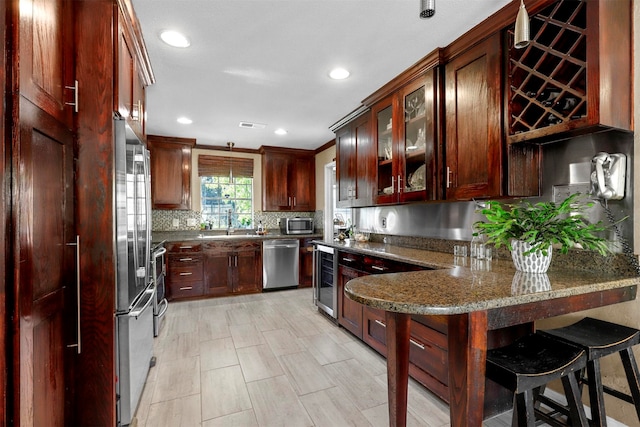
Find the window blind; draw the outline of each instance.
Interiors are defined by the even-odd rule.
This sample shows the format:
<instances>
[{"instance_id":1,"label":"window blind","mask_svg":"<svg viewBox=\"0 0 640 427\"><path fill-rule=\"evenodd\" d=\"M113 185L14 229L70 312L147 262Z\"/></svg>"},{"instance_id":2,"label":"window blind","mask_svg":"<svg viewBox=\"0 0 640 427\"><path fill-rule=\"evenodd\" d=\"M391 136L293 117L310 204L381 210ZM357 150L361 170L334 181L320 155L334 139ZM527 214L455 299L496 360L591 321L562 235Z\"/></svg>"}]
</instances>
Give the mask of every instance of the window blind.
<instances>
[{"instance_id":1,"label":"window blind","mask_svg":"<svg viewBox=\"0 0 640 427\"><path fill-rule=\"evenodd\" d=\"M233 172L233 177L242 178L253 178L253 159L247 158L241 158L220 156L200 155L198 158L198 176L229 176L231 169Z\"/></svg>"}]
</instances>

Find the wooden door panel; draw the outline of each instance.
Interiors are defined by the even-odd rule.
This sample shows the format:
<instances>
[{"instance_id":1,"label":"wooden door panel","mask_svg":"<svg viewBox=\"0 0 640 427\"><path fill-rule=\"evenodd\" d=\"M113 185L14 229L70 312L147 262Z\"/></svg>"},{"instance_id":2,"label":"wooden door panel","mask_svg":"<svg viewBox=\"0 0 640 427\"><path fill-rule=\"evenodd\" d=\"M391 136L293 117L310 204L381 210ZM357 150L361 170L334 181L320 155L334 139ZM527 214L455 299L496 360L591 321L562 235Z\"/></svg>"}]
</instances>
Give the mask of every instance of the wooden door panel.
<instances>
[{"instance_id":1,"label":"wooden door panel","mask_svg":"<svg viewBox=\"0 0 640 427\"><path fill-rule=\"evenodd\" d=\"M65 86L73 86L72 29L71 1L65 0L34 0L20 3L20 91L22 95L51 115L71 128L73 124L73 109L65 104L66 101L72 101L74 96L73 91L68 91Z\"/></svg>"},{"instance_id":2,"label":"wooden door panel","mask_svg":"<svg viewBox=\"0 0 640 427\"><path fill-rule=\"evenodd\" d=\"M235 252L234 256L235 270L233 291L241 293L248 292L256 292L260 290L262 286L261 279L261 275L259 258L260 250L247 250Z\"/></svg>"},{"instance_id":3,"label":"wooden door panel","mask_svg":"<svg viewBox=\"0 0 640 427\"><path fill-rule=\"evenodd\" d=\"M448 184L446 190L446 199L466 200L476 197L485 197L500 196L502 192L502 160L501 105L500 91L501 79L500 54L500 36L496 34L457 57L446 65L446 162L450 174L444 178Z\"/></svg>"},{"instance_id":4,"label":"wooden door panel","mask_svg":"<svg viewBox=\"0 0 640 427\"><path fill-rule=\"evenodd\" d=\"M33 379L35 384L33 395L33 414L34 426L63 426L64 412L64 362L63 327L62 304L55 307L51 316L43 319L33 327L33 333Z\"/></svg>"},{"instance_id":5,"label":"wooden door panel","mask_svg":"<svg viewBox=\"0 0 640 427\"><path fill-rule=\"evenodd\" d=\"M54 292L63 280L65 264L65 253L69 251L66 246L58 243L65 242L64 227L64 207L60 202L60 196L65 194L65 176L59 165L64 165L65 146L54 141L37 131L34 131L32 145L32 168L37 168L37 173L33 173L32 204L32 221L33 233L32 237L33 249L37 256L37 261L33 266L33 299L36 300L49 293Z\"/></svg>"},{"instance_id":6,"label":"wooden door panel","mask_svg":"<svg viewBox=\"0 0 640 427\"><path fill-rule=\"evenodd\" d=\"M21 123L17 166L20 171L16 200L18 261L16 281L18 299L19 337L13 365L17 373L19 394L14 403L20 426L64 426L70 408L64 404L71 401L69 397L73 390L68 382L72 376L73 364L66 358L71 357L65 346L76 340L75 329L75 294L76 289L74 269L75 249L67 244L75 241L73 182L73 134L54 118L22 98L20 103Z\"/></svg>"},{"instance_id":7,"label":"wooden door panel","mask_svg":"<svg viewBox=\"0 0 640 427\"><path fill-rule=\"evenodd\" d=\"M205 252L204 263L204 281L205 293L211 295L223 295L229 293L231 290L229 285L230 277L230 260L228 252Z\"/></svg>"},{"instance_id":8,"label":"wooden door panel","mask_svg":"<svg viewBox=\"0 0 640 427\"><path fill-rule=\"evenodd\" d=\"M293 210L300 211L310 211L315 210L315 161L314 157L296 157L294 161L295 165L295 175L294 179L295 191L293 195L294 199L292 203Z\"/></svg>"},{"instance_id":9,"label":"wooden door panel","mask_svg":"<svg viewBox=\"0 0 640 427\"><path fill-rule=\"evenodd\" d=\"M265 190L263 196L263 209L267 211L290 210L291 206L289 182L289 175L290 165L289 156L274 154L266 154L265 159L263 173L265 179L263 183Z\"/></svg>"}]
</instances>

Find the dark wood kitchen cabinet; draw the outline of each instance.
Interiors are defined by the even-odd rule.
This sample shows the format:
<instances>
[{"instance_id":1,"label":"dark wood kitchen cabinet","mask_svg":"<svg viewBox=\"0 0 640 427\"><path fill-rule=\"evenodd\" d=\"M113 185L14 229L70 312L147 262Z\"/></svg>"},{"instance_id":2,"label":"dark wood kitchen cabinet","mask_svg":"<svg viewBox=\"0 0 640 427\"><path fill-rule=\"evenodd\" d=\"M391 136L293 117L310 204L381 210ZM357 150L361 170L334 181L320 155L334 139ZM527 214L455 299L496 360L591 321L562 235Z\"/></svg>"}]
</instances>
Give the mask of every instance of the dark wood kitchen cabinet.
<instances>
[{"instance_id":1,"label":"dark wood kitchen cabinet","mask_svg":"<svg viewBox=\"0 0 640 427\"><path fill-rule=\"evenodd\" d=\"M344 287L349 280L369 274L376 274L423 270L421 266L350 252L338 251L338 261L339 267L337 283L338 301L338 324L346 329L384 356L387 354L386 339L385 311L357 303L344 295ZM416 316L412 316L410 338L409 371L411 376L444 400L448 402L448 345L447 341L448 325L446 316Z\"/></svg>"},{"instance_id":2,"label":"dark wood kitchen cabinet","mask_svg":"<svg viewBox=\"0 0 640 427\"><path fill-rule=\"evenodd\" d=\"M368 206L372 205L375 188L375 168L373 146L371 135L371 116L368 110L365 110L348 123L335 130L336 138L336 159L337 205L342 208Z\"/></svg>"},{"instance_id":3,"label":"dark wood kitchen cabinet","mask_svg":"<svg viewBox=\"0 0 640 427\"><path fill-rule=\"evenodd\" d=\"M191 209L191 151L196 142L194 139L148 135L147 142L150 150L152 206L155 209L171 209L182 210Z\"/></svg>"},{"instance_id":4,"label":"dark wood kitchen cabinet","mask_svg":"<svg viewBox=\"0 0 640 427\"><path fill-rule=\"evenodd\" d=\"M125 118L130 127L142 141L146 140L146 131L145 127L146 115L146 82L151 77L145 74L149 68L144 66L144 57L137 52L139 48L134 35L135 30L132 22L125 18L123 11L119 10L117 22L118 34L118 44L116 54L117 72L115 108L121 116Z\"/></svg>"},{"instance_id":5,"label":"dark wood kitchen cabinet","mask_svg":"<svg viewBox=\"0 0 640 427\"><path fill-rule=\"evenodd\" d=\"M501 196L503 175L503 150L501 126L501 86L502 78L501 55L501 35L498 32L447 62L445 66L445 88L446 154L445 186L446 198L454 200L465 200Z\"/></svg>"},{"instance_id":6,"label":"dark wood kitchen cabinet","mask_svg":"<svg viewBox=\"0 0 640 427\"><path fill-rule=\"evenodd\" d=\"M263 211L297 211L302 212L315 211L315 161L314 152L309 150L287 149L263 146L260 150L262 157Z\"/></svg>"},{"instance_id":7,"label":"dark wood kitchen cabinet","mask_svg":"<svg viewBox=\"0 0 640 427\"><path fill-rule=\"evenodd\" d=\"M377 205L439 199L441 193L438 188L439 178L438 156L440 151L438 145L439 128L438 123L440 109L438 99L440 78L439 58L434 54L435 59L430 59L431 68L424 70L413 80L401 87L393 94L377 102L371 109L374 123L374 141L377 170L376 171L377 181L375 201Z\"/></svg>"},{"instance_id":8,"label":"dark wood kitchen cabinet","mask_svg":"<svg viewBox=\"0 0 640 427\"><path fill-rule=\"evenodd\" d=\"M561 0L547 5L540 11L531 10L531 42L528 47L519 50L513 47L513 24L506 32L505 42L508 48L507 62L506 111L507 142L514 143L525 141L546 142L608 128L632 130L632 50L631 40L632 16L631 0L607 1L602 0L584 1Z\"/></svg>"},{"instance_id":9,"label":"dark wood kitchen cabinet","mask_svg":"<svg viewBox=\"0 0 640 427\"><path fill-rule=\"evenodd\" d=\"M260 242L252 241L246 242L205 242L204 247L204 289L206 295L216 296L262 292L262 247Z\"/></svg>"},{"instance_id":10,"label":"dark wood kitchen cabinet","mask_svg":"<svg viewBox=\"0 0 640 427\"><path fill-rule=\"evenodd\" d=\"M312 286L313 274L313 250L314 246L312 243L315 238L301 238L299 246L299 288Z\"/></svg>"},{"instance_id":11,"label":"dark wood kitchen cabinet","mask_svg":"<svg viewBox=\"0 0 640 427\"><path fill-rule=\"evenodd\" d=\"M37 3L3 2L0 8L2 45L0 52L3 69L0 76L3 85L0 111L2 120L3 198L2 261L0 265L0 300L2 352L0 356L0 379L1 389L0 425L30 426L75 424L76 385L81 357L78 353L78 289L75 285L80 266L76 264L78 228L75 173L76 117L77 74L74 68L75 50L73 1L51 0Z\"/></svg>"},{"instance_id":12,"label":"dark wood kitchen cabinet","mask_svg":"<svg viewBox=\"0 0 640 427\"><path fill-rule=\"evenodd\" d=\"M201 243L194 241L187 241L183 242L173 242L165 245L168 254L167 273L166 279L167 283L167 295L170 300L193 297L198 297L204 295L203 266L203 250Z\"/></svg>"}]
</instances>

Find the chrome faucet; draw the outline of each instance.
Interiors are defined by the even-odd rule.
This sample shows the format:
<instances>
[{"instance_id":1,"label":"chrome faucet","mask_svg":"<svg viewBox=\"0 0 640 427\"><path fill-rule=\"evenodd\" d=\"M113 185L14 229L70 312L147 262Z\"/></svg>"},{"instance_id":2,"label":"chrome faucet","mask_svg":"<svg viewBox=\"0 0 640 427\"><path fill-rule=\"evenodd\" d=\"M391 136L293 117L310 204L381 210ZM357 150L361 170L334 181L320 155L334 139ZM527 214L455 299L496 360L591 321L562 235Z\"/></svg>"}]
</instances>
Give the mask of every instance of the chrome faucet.
<instances>
[{"instance_id":1,"label":"chrome faucet","mask_svg":"<svg viewBox=\"0 0 640 427\"><path fill-rule=\"evenodd\" d=\"M229 215L227 216L228 220L227 235L229 235L233 233L234 232L234 228L232 224L232 209L228 209L227 214Z\"/></svg>"}]
</instances>

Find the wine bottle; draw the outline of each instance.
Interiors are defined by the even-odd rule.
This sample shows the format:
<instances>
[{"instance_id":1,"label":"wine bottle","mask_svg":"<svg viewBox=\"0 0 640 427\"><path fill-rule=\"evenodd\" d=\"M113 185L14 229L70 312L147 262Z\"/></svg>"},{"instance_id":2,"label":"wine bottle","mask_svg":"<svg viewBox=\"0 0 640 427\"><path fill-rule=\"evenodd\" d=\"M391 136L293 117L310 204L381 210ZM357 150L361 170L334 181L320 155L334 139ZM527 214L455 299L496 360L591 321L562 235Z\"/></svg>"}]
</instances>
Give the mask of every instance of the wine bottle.
<instances>
[{"instance_id":1,"label":"wine bottle","mask_svg":"<svg viewBox=\"0 0 640 427\"><path fill-rule=\"evenodd\" d=\"M559 95L561 93L557 90L544 89L546 90L541 91L538 96L537 98L542 104L546 106L552 106L555 100Z\"/></svg>"}]
</instances>

